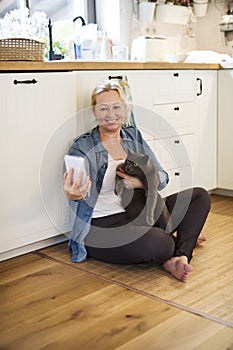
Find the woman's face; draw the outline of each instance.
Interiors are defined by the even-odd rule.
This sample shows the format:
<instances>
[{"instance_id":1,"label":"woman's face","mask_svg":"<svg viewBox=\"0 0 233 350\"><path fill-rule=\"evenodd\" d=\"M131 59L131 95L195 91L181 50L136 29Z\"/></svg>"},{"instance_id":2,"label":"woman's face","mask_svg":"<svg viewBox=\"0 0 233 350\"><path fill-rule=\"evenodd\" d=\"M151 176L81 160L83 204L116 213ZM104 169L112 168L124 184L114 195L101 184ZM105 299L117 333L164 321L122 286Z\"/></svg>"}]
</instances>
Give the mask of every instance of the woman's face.
<instances>
[{"instance_id":1,"label":"woman's face","mask_svg":"<svg viewBox=\"0 0 233 350\"><path fill-rule=\"evenodd\" d=\"M94 113L98 122L99 126L103 130L111 132L115 131L121 128L121 127L124 122L126 110L125 105L121 100L118 92L114 90L102 92L96 96L96 104L94 108Z\"/></svg>"}]
</instances>

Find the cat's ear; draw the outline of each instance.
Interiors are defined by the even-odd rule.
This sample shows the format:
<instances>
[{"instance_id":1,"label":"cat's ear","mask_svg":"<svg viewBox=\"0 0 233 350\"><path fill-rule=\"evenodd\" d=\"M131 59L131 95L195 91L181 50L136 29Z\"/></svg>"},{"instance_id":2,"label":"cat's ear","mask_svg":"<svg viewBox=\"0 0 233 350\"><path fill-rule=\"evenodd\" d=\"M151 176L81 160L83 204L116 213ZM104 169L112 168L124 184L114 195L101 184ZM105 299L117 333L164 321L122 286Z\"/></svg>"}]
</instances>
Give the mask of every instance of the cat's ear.
<instances>
[{"instance_id":1,"label":"cat's ear","mask_svg":"<svg viewBox=\"0 0 233 350\"><path fill-rule=\"evenodd\" d=\"M133 150L128 149L128 156L134 155L136 153L132 151Z\"/></svg>"},{"instance_id":2,"label":"cat's ear","mask_svg":"<svg viewBox=\"0 0 233 350\"><path fill-rule=\"evenodd\" d=\"M135 160L136 154L135 152L130 149L128 149L127 160L128 158L128 160L133 162Z\"/></svg>"},{"instance_id":3,"label":"cat's ear","mask_svg":"<svg viewBox=\"0 0 233 350\"><path fill-rule=\"evenodd\" d=\"M143 156L143 163L146 164L147 163L149 159L149 154L148 156L147 154Z\"/></svg>"}]
</instances>

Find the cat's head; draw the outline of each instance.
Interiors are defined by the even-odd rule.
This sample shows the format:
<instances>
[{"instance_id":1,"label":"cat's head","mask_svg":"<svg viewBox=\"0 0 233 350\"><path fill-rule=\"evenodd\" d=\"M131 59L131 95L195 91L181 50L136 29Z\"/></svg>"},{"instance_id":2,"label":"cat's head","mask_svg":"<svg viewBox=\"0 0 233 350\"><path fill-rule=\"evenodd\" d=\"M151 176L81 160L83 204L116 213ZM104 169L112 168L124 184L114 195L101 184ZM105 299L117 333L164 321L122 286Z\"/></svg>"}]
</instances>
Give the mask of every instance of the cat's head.
<instances>
[{"instance_id":1,"label":"cat's head","mask_svg":"<svg viewBox=\"0 0 233 350\"><path fill-rule=\"evenodd\" d=\"M129 175L135 175L144 174L148 171L146 171L148 168L150 160L148 155L143 154L134 152L130 150L129 149L127 157L124 164L122 166L121 164L121 169L126 173Z\"/></svg>"}]
</instances>

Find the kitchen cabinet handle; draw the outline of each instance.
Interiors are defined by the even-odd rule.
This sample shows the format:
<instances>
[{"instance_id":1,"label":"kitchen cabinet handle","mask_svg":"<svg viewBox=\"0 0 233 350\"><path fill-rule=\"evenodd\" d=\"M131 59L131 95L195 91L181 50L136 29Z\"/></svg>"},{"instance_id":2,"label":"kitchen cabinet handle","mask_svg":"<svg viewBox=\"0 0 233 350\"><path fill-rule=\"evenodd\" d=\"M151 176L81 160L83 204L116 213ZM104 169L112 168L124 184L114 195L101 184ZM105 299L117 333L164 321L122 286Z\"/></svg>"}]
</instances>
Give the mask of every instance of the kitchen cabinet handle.
<instances>
[{"instance_id":1,"label":"kitchen cabinet handle","mask_svg":"<svg viewBox=\"0 0 233 350\"><path fill-rule=\"evenodd\" d=\"M37 82L38 81L34 79L30 80L21 80L23 81L17 80L16 79L12 82L16 85L19 84L36 84Z\"/></svg>"},{"instance_id":2,"label":"kitchen cabinet handle","mask_svg":"<svg viewBox=\"0 0 233 350\"><path fill-rule=\"evenodd\" d=\"M176 176L180 176L180 172L175 172L174 175Z\"/></svg>"},{"instance_id":3,"label":"kitchen cabinet handle","mask_svg":"<svg viewBox=\"0 0 233 350\"><path fill-rule=\"evenodd\" d=\"M174 107L175 112L176 111L179 111L179 107Z\"/></svg>"},{"instance_id":4,"label":"kitchen cabinet handle","mask_svg":"<svg viewBox=\"0 0 233 350\"><path fill-rule=\"evenodd\" d=\"M108 78L109 80L114 79L118 79L122 80L123 78L123 76L108 76Z\"/></svg>"},{"instance_id":5,"label":"kitchen cabinet handle","mask_svg":"<svg viewBox=\"0 0 233 350\"><path fill-rule=\"evenodd\" d=\"M175 144L179 144L181 142L179 140L175 140L174 142Z\"/></svg>"},{"instance_id":6,"label":"kitchen cabinet handle","mask_svg":"<svg viewBox=\"0 0 233 350\"><path fill-rule=\"evenodd\" d=\"M179 77L179 73L174 73L173 76L175 77Z\"/></svg>"},{"instance_id":7,"label":"kitchen cabinet handle","mask_svg":"<svg viewBox=\"0 0 233 350\"><path fill-rule=\"evenodd\" d=\"M198 94L197 92L197 96L203 95L202 94L202 79L198 78L196 79L200 84L200 89Z\"/></svg>"}]
</instances>

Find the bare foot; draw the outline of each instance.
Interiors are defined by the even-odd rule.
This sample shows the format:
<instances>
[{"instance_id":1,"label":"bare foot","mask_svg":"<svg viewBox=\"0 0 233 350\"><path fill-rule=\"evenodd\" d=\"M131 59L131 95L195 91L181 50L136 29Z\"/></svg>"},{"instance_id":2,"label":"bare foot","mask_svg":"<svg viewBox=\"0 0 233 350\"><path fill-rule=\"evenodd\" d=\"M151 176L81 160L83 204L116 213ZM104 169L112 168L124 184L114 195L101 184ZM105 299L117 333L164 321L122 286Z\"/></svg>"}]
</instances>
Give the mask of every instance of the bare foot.
<instances>
[{"instance_id":1,"label":"bare foot","mask_svg":"<svg viewBox=\"0 0 233 350\"><path fill-rule=\"evenodd\" d=\"M206 237L205 234L201 233L198 238L197 241L196 245L199 245L205 242L206 241Z\"/></svg>"},{"instance_id":2,"label":"bare foot","mask_svg":"<svg viewBox=\"0 0 233 350\"><path fill-rule=\"evenodd\" d=\"M186 282L188 275L193 270L192 266L188 264L188 258L185 256L180 256L178 257L173 257L166 261L163 265L164 269L171 273L174 277L184 282Z\"/></svg>"}]
</instances>

